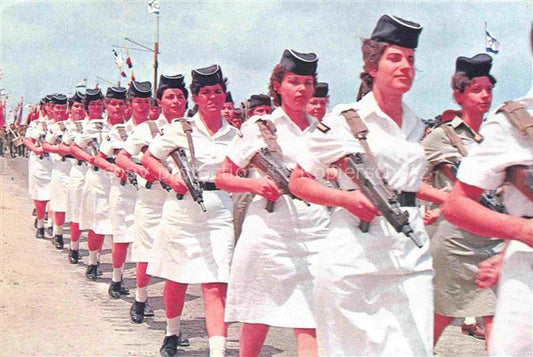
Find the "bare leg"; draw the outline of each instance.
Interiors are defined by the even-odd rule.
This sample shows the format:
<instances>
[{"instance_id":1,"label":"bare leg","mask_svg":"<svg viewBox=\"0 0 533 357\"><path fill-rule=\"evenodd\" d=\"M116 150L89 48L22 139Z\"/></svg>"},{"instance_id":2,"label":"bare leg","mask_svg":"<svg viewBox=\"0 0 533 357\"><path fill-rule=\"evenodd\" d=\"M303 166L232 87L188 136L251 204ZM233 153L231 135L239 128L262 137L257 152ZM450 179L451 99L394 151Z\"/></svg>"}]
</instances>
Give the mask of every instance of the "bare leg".
<instances>
[{"instance_id":1,"label":"bare leg","mask_svg":"<svg viewBox=\"0 0 533 357\"><path fill-rule=\"evenodd\" d=\"M454 320L454 317L446 316L434 313L434 344L435 346L437 342L444 329Z\"/></svg>"},{"instance_id":2,"label":"bare leg","mask_svg":"<svg viewBox=\"0 0 533 357\"><path fill-rule=\"evenodd\" d=\"M269 327L268 325L260 324L243 323L240 332L240 342L239 355L242 357L255 357L259 356L264 342L266 338L268 331Z\"/></svg>"},{"instance_id":3,"label":"bare leg","mask_svg":"<svg viewBox=\"0 0 533 357\"><path fill-rule=\"evenodd\" d=\"M297 344L297 353L299 357L316 357L317 355L316 333L316 329L307 329L295 328L294 331L296 336Z\"/></svg>"}]
</instances>

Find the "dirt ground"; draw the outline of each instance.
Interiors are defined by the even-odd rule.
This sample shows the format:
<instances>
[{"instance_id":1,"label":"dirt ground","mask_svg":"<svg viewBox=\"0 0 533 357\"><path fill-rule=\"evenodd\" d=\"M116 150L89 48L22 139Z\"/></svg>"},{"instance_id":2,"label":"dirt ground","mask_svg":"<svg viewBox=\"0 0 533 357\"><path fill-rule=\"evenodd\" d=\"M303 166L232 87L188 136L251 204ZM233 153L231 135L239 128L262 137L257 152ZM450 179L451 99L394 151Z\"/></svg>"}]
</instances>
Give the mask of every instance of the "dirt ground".
<instances>
[{"instance_id":1,"label":"dirt ground","mask_svg":"<svg viewBox=\"0 0 533 357\"><path fill-rule=\"evenodd\" d=\"M162 295L163 283L162 279L153 279L149 287L149 300L156 313L154 318L146 318L144 324L136 325L130 322L128 312L133 300L135 281L135 266L131 263L126 264L124 276L126 284L133 292L130 296L115 300L108 296L107 289L111 279L111 257L110 242L107 238L101 258L104 275L95 282L87 281L84 276L87 259L86 235L82 236L80 252L83 257L78 265L68 263L68 238L63 252L56 250L48 240L37 240L34 236L32 204L27 195L27 160L22 158L10 159L0 158L0 356L157 356L165 332L165 324ZM203 314L203 303L199 286L189 286L181 325L183 333L192 344L180 350L182 356L208 356L207 336ZM460 327L450 327L444 333L436 349L435 355L454 357L485 356L484 342L460 334ZM296 356L294 334L289 329L271 328L261 356ZM228 356L238 356L238 323L229 326Z\"/></svg>"}]
</instances>

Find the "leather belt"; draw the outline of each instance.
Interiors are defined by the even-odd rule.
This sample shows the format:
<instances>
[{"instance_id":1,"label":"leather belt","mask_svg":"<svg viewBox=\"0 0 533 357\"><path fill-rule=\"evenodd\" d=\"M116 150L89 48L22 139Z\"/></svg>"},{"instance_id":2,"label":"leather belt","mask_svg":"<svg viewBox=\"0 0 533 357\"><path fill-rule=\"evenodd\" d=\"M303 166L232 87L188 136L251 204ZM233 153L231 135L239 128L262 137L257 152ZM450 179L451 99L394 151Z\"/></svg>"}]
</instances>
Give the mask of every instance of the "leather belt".
<instances>
[{"instance_id":1,"label":"leather belt","mask_svg":"<svg viewBox=\"0 0 533 357\"><path fill-rule=\"evenodd\" d=\"M200 186L201 186L203 190L208 191L220 190L219 189L218 187L216 187L215 183L211 182L200 182Z\"/></svg>"},{"instance_id":2,"label":"leather belt","mask_svg":"<svg viewBox=\"0 0 533 357\"><path fill-rule=\"evenodd\" d=\"M522 216L522 218L529 219L533 219L533 216Z\"/></svg>"},{"instance_id":3,"label":"leather belt","mask_svg":"<svg viewBox=\"0 0 533 357\"><path fill-rule=\"evenodd\" d=\"M416 193L414 192L396 192L400 206L409 207L415 207L416 205Z\"/></svg>"},{"instance_id":4,"label":"leather belt","mask_svg":"<svg viewBox=\"0 0 533 357\"><path fill-rule=\"evenodd\" d=\"M108 161L110 163L115 164L115 158L106 157L106 161Z\"/></svg>"}]
</instances>

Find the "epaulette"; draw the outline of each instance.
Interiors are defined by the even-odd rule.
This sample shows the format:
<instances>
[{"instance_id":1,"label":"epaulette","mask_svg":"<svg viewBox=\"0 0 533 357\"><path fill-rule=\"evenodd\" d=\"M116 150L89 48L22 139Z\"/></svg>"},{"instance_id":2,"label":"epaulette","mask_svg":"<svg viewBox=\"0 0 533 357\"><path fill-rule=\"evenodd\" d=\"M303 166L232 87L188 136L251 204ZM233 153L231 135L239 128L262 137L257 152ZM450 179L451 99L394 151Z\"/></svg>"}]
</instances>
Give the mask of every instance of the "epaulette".
<instances>
[{"instance_id":1,"label":"epaulette","mask_svg":"<svg viewBox=\"0 0 533 357\"><path fill-rule=\"evenodd\" d=\"M328 126L320 122L317 126L317 129L322 132L325 133L326 133L332 129Z\"/></svg>"},{"instance_id":2,"label":"epaulette","mask_svg":"<svg viewBox=\"0 0 533 357\"><path fill-rule=\"evenodd\" d=\"M496 112L497 113L503 112L511 123L522 133L529 136L531 138L533 138L533 118L521 103L514 101L508 101L501 105Z\"/></svg>"}]
</instances>

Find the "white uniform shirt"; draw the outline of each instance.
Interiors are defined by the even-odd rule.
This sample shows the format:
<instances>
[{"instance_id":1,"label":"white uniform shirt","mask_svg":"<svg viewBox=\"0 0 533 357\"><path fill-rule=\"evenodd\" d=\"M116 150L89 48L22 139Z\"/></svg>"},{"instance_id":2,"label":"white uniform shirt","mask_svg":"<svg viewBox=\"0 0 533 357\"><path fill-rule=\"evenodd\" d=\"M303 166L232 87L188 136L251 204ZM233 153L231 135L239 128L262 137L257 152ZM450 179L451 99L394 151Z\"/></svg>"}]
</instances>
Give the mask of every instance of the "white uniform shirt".
<instances>
[{"instance_id":1,"label":"white uniform shirt","mask_svg":"<svg viewBox=\"0 0 533 357\"><path fill-rule=\"evenodd\" d=\"M192 137L194 145L195 157L195 166L198 172L198 179L202 182L213 182L217 171L224 160L228 151L233 144L238 134L238 130L227 123L225 120L221 119L222 125L220 129L213 135L210 134L197 113L191 118L187 118L192 127ZM183 130L182 125L179 121L174 121L164 128L161 134L155 137L149 147L150 153L165 164L164 160L167 158L170 153L179 147L185 148L187 156L190 160L189 148L186 135ZM172 174L178 172L175 165L171 162L170 166ZM167 160L167 169L169 167Z\"/></svg>"},{"instance_id":2,"label":"white uniform shirt","mask_svg":"<svg viewBox=\"0 0 533 357\"><path fill-rule=\"evenodd\" d=\"M336 106L331 113L324 118L323 123L332 129L325 133L318 131L308 137L309 146L312 153L320 162L321 166L312 165L304 161L298 162L303 169L317 177L322 177L330 165L346 155L359 152L364 154L364 149L353 135L344 117L341 112L351 109L356 110L361 118L365 123L369 131L367 138L368 144L377 161L380 172L387 181L390 188L399 191L418 192L426 166L426 162L423 148L419 143L424 131L424 124L404 103L402 107L402 124L401 128L386 114L379 108L372 91L358 102ZM340 172L339 181L340 188L349 189L356 187L348 177Z\"/></svg>"},{"instance_id":3,"label":"white uniform shirt","mask_svg":"<svg viewBox=\"0 0 533 357\"><path fill-rule=\"evenodd\" d=\"M242 136L228 154L228 158L239 167L246 168L254 156L260 149L268 147L259 127L256 122L261 119L270 121L274 124L276 129L275 133L277 142L281 149L283 161L289 169L294 169L297 163L304 158L312 166L319 165L309 152L307 145L304 137L316 132L319 121L310 115L306 114L309 125L303 132L286 114L280 106L269 115L261 116L254 116L247 120L241 128ZM250 172L252 177L265 174L254 170Z\"/></svg>"},{"instance_id":4,"label":"white uniform shirt","mask_svg":"<svg viewBox=\"0 0 533 357\"><path fill-rule=\"evenodd\" d=\"M107 123L102 119L93 119L87 121L85 125L82 133L76 136L74 143L81 148L87 151L88 153L93 154L89 148L94 145L93 143L93 139L96 139L97 145L101 145L110 129Z\"/></svg>"},{"instance_id":5,"label":"white uniform shirt","mask_svg":"<svg viewBox=\"0 0 533 357\"><path fill-rule=\"evenodd\" d=\"M77 135L81 133L82 133L84 126L85 121L83 119L81 120L75 121L71 121L69 126L68 124L67 129L63 136L62 141L65 145L70 145L74 142Z\"/></svg>"},{"instance_id":6,"label":"white uniform shirt","mask_svg":"<svg viewBox=\"0 0 533 357\"><path fill-rule=\"evenodd\" d=\"M125 122L127 123L122 123L113 125L110 130L104 139L100 147L100 151L106 156L110 158L115 158L119 151L124 148L125 141L127 140L129 134L133 129L133 125L129 122Z\"/></svg>"},{"instance_id":7,"label":"white uniform shirt","mask_svg":"<svg viewBox=\"0 0 533 357\"><path fill-rule=\"evenodd\" d=\"M51 145L55 145L60 144L64 135L70 126L70 121L62 121L60 122L55 122L49 125L47 129L47 133L45 137L45 141ZM58 154L54 153L50 153L50 156L53 161L62 161L62 156Z\"/></svg>"},{"instance_id":8,"label":"white uniform shirt","mask_svg":"<svg viewBox=\"0 0 533 357\"><path fill-rule=\"evenodd\" d=\"M504 184L507 168L514 165L533 165L533 139L522 133L508 120L505 114L493 112L482 125L480 131L484 139L480 144L475 146L463 160L458 171L457 178L464 183L484 189L495 189ZM528 198L512 185L506 185L504 192L504 203L509 214L516 216L533 216L533 204ZM517 101L524 104L529 114L533 116L533 89L523 98ZM513 246L520 245L523 250L533 252L533 250L522 243L512 241Z\"/></svg>"},{"instance_id":9,"label":"white uniform shirt","mask_svg":"<svg viewBox=\"0 0 533 357\"><path fill-rule=\"evenodd\" d=\"M49 120L45 117L43 117L38 119L31 122L26 132L25 136L29 138L33 139L36 141L40 141L45 136L47 132L47 128Z\"/></svg>"},{"instance_id":10,"label":"white uniform shirt","mask_svg":"<svg viewBox=\"0 0 533 357\"><path fill-rule=\"evenodd\" d=\"M148 121L137 125L129 136L124 146L124 150L130 154L133 157L137 156L141 154L143 148L149 146L153 139L157 134L153 135L151 130L150 125ZM165 117L161 114L160 117L154 121L153 121L156 125L159 130L158 133L161 133L160 129L169 124Z\"/></svg>"}]
</instances>

